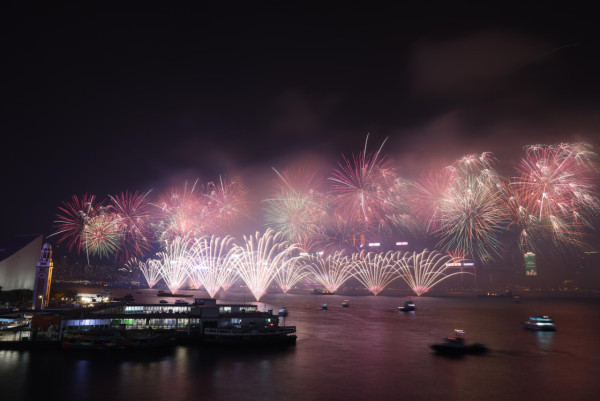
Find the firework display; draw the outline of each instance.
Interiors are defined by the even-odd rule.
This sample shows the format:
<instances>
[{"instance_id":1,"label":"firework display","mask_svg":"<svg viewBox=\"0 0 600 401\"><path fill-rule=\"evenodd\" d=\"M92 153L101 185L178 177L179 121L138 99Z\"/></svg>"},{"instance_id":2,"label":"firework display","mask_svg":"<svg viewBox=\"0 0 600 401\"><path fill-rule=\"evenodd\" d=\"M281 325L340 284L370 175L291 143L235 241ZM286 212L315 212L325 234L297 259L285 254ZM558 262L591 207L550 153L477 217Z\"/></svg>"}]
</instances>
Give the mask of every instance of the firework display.
<instances>
[{"instance_id":1,"label":"firework display","mask_svg":"<svg viewBox=\"0 0 600 401\"><path fill-rule=\"evenodd\" d=\"M597 186L599 158L591 145L583 143L527 146L513 178L501 176L495 169L496 161L491 153L468 154L442 169L425 173L413 181L401 176L392 159L383 154L384 141L373 153L368 153L366 140L363 152L350 156L342 155L342 161L328 175L306 168L275 170L271 189L260 200L266 232L235 239L228 233L241 221L258 221L250 215L249 190L239 177L223 178L200 185L198 181L165 191L123 192L98 201L94 195L73 196L71 202L63 202L58 208L53 236L70 251L83 253L89 258L112 260L139 269L151 288L162 279L172 292L189 284L194 288L204 288L212 298L241 279L258 301L274 280L284 293L299 283L313 283L333 292L352 278L375 295L401 277L418 296L453 274L446 271L444 260L461 261L468 257L482 267L505 258L506 244L512 242L524 253L545 254L539 250L551 248L552 253L586 249L586 238L600 217L600 200ZM412 244L422 244L420 250L434 245L439 251L424 251L401 255L392 248L399 238L405 243L408 234ZM386 239L389 245L379 254L370 246Z\"/></svg>"},{"instance_id":2,"label":"firework display","mask_svg":"<svg viewBox=\"0 0 600 401\"><path fill-rule=\"evenodd\" d=\"M353 264L348 256L344 256L343 252L336 252L325 257L314 256L307 259L305 267L312 282L323 287L330 293L334 293L349 279L353 276Z\"/></svg>"},{"instance_id":3,"label":"firework display","mask_svg":"<svg viewBox=\"0 0 600 401\"><path fill-rule=\"evenodd\" d=\"M455 272L449 273L449 267L448 263L453 259L450 255L444 255L436 251L431 251L425 250L419 253L413 252L412 254L408 253L402 256L398 261L396 267L399 275L409 286L418 297L429 291L436 285L449 278L461 274L471 274L464 272Z\"/></svg>"},{"instance_id":4,"label":"firework display","mask_svg":"<svg viewBox=\"0 0 600 401\"><path fill-rule=\"evenodd\" d=\"M375 296L385 289L388 285L398 278L395 266L400 252L375 253L369 252L362 252L352 255L353 276L369 290Z\"/></svg>"}]
</instances>

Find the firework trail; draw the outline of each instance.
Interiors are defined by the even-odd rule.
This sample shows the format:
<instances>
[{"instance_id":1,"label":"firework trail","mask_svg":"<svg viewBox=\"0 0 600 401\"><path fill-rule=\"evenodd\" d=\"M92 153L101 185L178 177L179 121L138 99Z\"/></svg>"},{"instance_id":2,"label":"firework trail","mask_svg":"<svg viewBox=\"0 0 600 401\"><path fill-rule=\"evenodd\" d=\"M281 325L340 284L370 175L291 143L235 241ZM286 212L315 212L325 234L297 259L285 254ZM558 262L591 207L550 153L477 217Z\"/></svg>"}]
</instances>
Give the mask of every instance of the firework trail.
<instances>
[{"instance_id":1,"label":"firework trail","mask_svg":"<svg viewBox=\"0 0 600 401\"><path fill-rule=\"evenodd\" d=\"M344 218L337 213L333 213L324 220L319 232L315 235L314 239L315 249L322 251L326 254L333 254L340 251L346 251L350 253L360 250L362 245L366 242L370 233L365 230L362 225Z\"/></svg>"},{"instance_id":2,"label":"firework trail","mask_svg":"<svg viewBox=\"0 0 600 401\"><path fill-rule=\"evenodd\" d=\"M362 223L365 228L385 224L389 206L386 200L387 190L395 180L395 173L387 159L381 155L381 151L386 140L375 153L367 154L368 135L363 152L350 158L343 156L343 162L339 162L339 168L334 170L329 179L332 183L330 192L334 197L334 203L338 212Z\"/></svg>"},{"instance_id":3,"label":"firework trail","mask_svg":"<svg viewBox=\"0 0 600 401\"><path fill-rule=\"evenodd\" d=\"M343 252L337 252L324 257L311 257L307 259L305 268L309 275L310 280L325 288L331 293L335 293L339 288L343 284L353 275L353 265L351 259L344 255Z\"/></svg>"},{"instance_id":4,"label":"firework trail","mask_svg":"<svg viewBox=\"0 0 600 401\"><path fill-rule=\"evenodd\" d=\"M451 187L440 206L441 219L437 233L441 238L439 245L446 249L460 249L467 253L475 255L483 261L499 256L499 250L501 246L498 236L505 228L508 217L501 198L502 192L494 185L490 185L477 179L459 180Z\"/></svg>"},{"instance_id":5,"label":"firework trail","mask_svg":"<svg viewBox=\"0 0 600 401\"><path fill-rule=\"evenodd\" d=\"M62 206L60 206L54 223L55 231L51 236L58 236L57 244L66 242L68 250L71 251L75 248L79 254L82 249L82 234L88 220L96 215L102 203L95 203L95 195L85 194L80 198L73 194L71 203L62 202Z\"/></svg>"},{"instance_id":6,"label":"firework trail","mask_svg":"<svg viewBox=\"0 0 600 401\"><path fill-rule=\"evenodd\" d=\"M451 186L455 181L455 169L451 168L444 168L440 173L430 173L422 176L418 182L414 186L415 190L413 194L413 203L415 212L425 224L427 231L435 231L439 229L439 224L442 220L441 207L450 190Z\"/></svg>"},{"instance_id":7,"label":"firework trail","mask_svg":"<svg viewBox=\"0 0 600 401\"><path fill-rule=\"evenodd\" d=\"M189 274L191 262L190 255L190 249L193 243L191 237L178 237L165 243L165 249L157 254L156 262L160 268L160 273L162 278L172 293L176 293L184 284L189 278Z\"/></svg>"},{"instance_id":8,"label":"firework trail","mask_svg":"<svg viewBox=\"0 0 600 401\"><path fill-rule=\"evenodd\" d=\"M515 213L513 205L513 217L520 217L527 212L527 221L533 220L539 237L544 237L539 231L546 231L551 233L552 240L556 245L583 246L582 238L585 234L585 227L593 228L592 220L597 219L600 207L596 186L592 177L597 173L597 165L598 155L590 150L591 146L581 143L576 144L544 145L534 145L526 147L526 154L518 168L521 177L513 177L510 183L514 202L518 207L519 214ZM516 221L525 226L522 218Z\"/></svg>"},{"instance_id":9,"label":"firework trail","mask_svg":"<svg viewBox=\"0 0 600 401\"><path fill-rule=\"evenodd\" d=\"M395 265L400 254L399 252L375 253L362 251L364 252L352 254L353 276L370 291L373 295L377 296L382 291L392 282L396 280L398 276Z\"/></svg>"},{"instance_id":10,"label":"firework trail","mask_svg":"<svg viewBox=\"0 0 600 401\"><path fill-rule=\"evenodd\" d=\"M117 215L113 213L100 212L99 214L88 219L85 224L81 236L82 245L90 255L96 255L100 257L108 257L117 253L122 240L123 233L121 229L121 218Z\"/></svg>"},{"instance_id":11,"label":"firework trail","mask_svg":"<svg viewBox=\"0 0 600 401\"><path fill-rule=\"evenodd\" d=\"M327 216L326 198L320 190L322 183L314 173L305 173L301 170L293 173L286 169L282 174L273 168L278 177L277 189L273 197L265 200L265 225L283 234L287 240L294 242L305 242L319 231L320 222Z\"/></svg>"},{"instance_id":12,"label":"firework trail","mask_svg":"<svg viewBox=\"0 0 600 401\"><path fill-rule=\"evenodd\" d=\"M462 272L447 273L449 268L448 264L451 260L451 255L443 255L436 251L431 251L425 250L420 253L413 252L412 254L408 253L404 254L398 261L396 265L398 273L402 279L406 282L416 295L420 296L429 291L435 286L447 278L461 274L470 274L472 273Z\"/></svg>"},{"instance_id":13,"label":"firework trail","mask_svg":"<svg viewBox=\"0 0 600 401\"><path fill-rule=\"evenodd\" d=\"M237 221L241 216L247 216L249 211L247 197L247 190L242 181L239 177L235 177L229 180L225 180L220 177L218 183L211 182L207 184L207 189L204 195L206 202L209 224L213 232L218 232L222 233L226 230L231 227L232 223Z\"/></svg>"},{"instance_id":14,"label":"firework trail","mask_svg":"<svg viewBox=\"0 0 600 401\"><path fill-rule=\"evenodd\" d=\"M142 273L150 289L151 289L160 281L161 277L161 267L160 263L156 260L152 259L148 259L146 262L140 261L134 258L127 262L126 266L132 269L139 269Z\"/></svg>"},{"instance_id":15,"label":"firework trail","mask_svg":"<svg viewBox=\"0 0 600 401\"><path fill-rule=\"evenodd\" d=\"M235 246L235 255L232 255L233 261L239 275L252 293L257 301L264 295L268 287L291 254L296 249L294 245L290 245L285 241L282 240L280 233L276 233L271 229L267 229L263 235L256 231L255 236L244 237L244 246Z\"/></svg>"},{"instance_id":16,"label":"firework trail","mask_svg":"<svg viewBox=\"0 0 600 401\"><path fill-rule=\"evenodd\" d=\"M154 219L159 222L155 226L159 240L162 242L171 240L178 237L195 236L199 236L203 234L205 228L203 224L206 222L207 210L206 206L202 201L202 195L196 188L198 179L189 190L186 182L182 191L172 190L167 195L163 195L157 203L151 204L156 207L157 214Z\"/></svg>"},{"instance_id":17,"label":"firework trail","mask_svg":"<svg viewBox=\"0 0 600 401\"><path fill-rule=\"evenodd\" d=\"M190 276L193 282L203 286L211 298L215 296L221 286L222 277L228 270L232 268L232 260L230 256L230 250L232 249L233 241L232 237L228 236L222 238L214 236L208 237L204 237L196 240L192 248L190 257L191 261L190 270Z\"/></svg>"},{"instance_id":18,"label":"firework trail","mask_svg":"<svg viewBox=\"0 0 600 401\"><path fill-rule=\"evenodd\" d=\"M111 203L110 210L120 217L120 226L122 233L122 242L120 248L122 251L122 259L127 260L147 254L150 250L153 237L150 227L150 221L152 214L151 206L148 201L151 190L142 193L135 192L131 193L127 191L115 196L109 195Z\"/></svg>"},{"instance_id":19,"label":"firework trail","mask_svg":"<svg viewBox=\"0 0 600 401\"><path fill-rule=\"evenodd\" d=\"M309 273L304 269L305 261L303 257L293 257L284 262L282 266L275 275L275 280L285 295L293 286L297 284L307 277Z\"/></svg>"}]
</instances>

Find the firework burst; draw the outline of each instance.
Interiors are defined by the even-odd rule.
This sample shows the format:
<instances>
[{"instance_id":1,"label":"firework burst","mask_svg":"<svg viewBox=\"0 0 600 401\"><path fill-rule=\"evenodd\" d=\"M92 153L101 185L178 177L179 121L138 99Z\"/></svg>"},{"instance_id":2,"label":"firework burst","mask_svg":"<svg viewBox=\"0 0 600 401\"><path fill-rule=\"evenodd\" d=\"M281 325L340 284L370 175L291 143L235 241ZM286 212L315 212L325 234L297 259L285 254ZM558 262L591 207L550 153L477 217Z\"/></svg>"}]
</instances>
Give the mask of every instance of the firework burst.
<instances>
[{"instance_id":1,"label":"firework burst","mask_svg":"<svg viewBox=\"0 0 600 401\"><path fill-rule=\"evenodd\" d=\"M398 278L395 266L399 253L397 252L378 253L364 252L352 254L353 276L370 291L373 295L377 296L382 291L392 282Z\"/></svg>"},{"instance_id":2,"label":"firework burst","mask_svg":"<svg viewBox=\"0 0 600 401\"><path fill-rule=\"evenodd\" d=\"M472 274L465 272L460 272L448 273L449 268L448 264L453 258L449 255L443 255L436 251L431 251L425 250L419 253L416 252L404 254L402 258L398 259L397 267L398 275L404 280L418 297L429 291L435 286L444 280L450 277L461 274Z\"/></svg>"},{"instance_id":3,"label":"firework burst","mask_svg":"<svg viewBox=\"0 0 600 401\"><path fill-rule=\"evenodd\" d=\"M285 241L283 241L280 233L276 233L271 229L267 229L264 234L257 232L254 236L244 237L244 246L236 246L232 256L234 264L239 275L245 283L257 301L264 295L268 287L283 265L291 256L291 253L295 250L295 246L289 244Z\"/></svg>"},{"instance_id":4,"label":"firework burst","mask_svg":"<svg viewBox=\"0 0 600 401\"><path fill-rule=\"evenodd\" d=\"M335 293L339 288L343 284L353 275L353 265L350 259L341 252L337 252L324 257L311 257L307 259L305 269L309 273L309 277L312 281L321 286L331 293Z\"/></svg>"},{"instance_id":5,"label":"firework burst","mask_svg":"<svg viewBox=\"0 0 600 401\"><path fill-rule=\"evenodd\" d=\"M63 202L59 209L54 223L55 231L51 236L58 236L57 244L66 242L68 250L72 251L74 247L78 253L82 250L82 234L89 219L96 215L102 203L96 203L95 195L85 194L81 197L73 196L71 203Z\"/></svg>"}]
</instances>

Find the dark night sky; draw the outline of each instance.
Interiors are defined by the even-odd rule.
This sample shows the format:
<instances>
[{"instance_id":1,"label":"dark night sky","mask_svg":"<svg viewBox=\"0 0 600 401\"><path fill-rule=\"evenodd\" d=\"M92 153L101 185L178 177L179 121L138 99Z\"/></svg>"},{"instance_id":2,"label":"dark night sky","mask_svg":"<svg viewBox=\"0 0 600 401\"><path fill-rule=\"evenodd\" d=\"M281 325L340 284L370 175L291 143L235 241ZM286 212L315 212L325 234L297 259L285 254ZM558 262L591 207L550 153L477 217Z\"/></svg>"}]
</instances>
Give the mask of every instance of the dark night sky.
<instances>
[{"instance_id":1,"label":"dark night sky","mask_svg":"<svg viewBox=\"0 0 600 401\"><path fill-rule=\"evenodd\" d=\"M503 165L512 166L521 158L523 145L585 140L597 146L596 133L600 120L600 58L596 14L588 10L550 9L548 5L537 7L498 7L442 10L429 3L421 11L407 6L368 8L308 8L277 3L213 6L195 10L171 9L90 10L74 6L39 8L15 4L0 8L0 38L2 46L2 81L0 117L3 183L0 238L27 233L48 234L58 205L75 194L94 193L100 198L126 190L161 189L199 178L204 183L224 175L241 174L255 191L272 177L271 166L282 168L305 159L324 167L332 167L343 153L361 151L367 132L373 148L389 137L384 151L398 163L402 176L415 177L423 170L448 164L467 152L492 151Z\"/></svg>"}]
</instances>

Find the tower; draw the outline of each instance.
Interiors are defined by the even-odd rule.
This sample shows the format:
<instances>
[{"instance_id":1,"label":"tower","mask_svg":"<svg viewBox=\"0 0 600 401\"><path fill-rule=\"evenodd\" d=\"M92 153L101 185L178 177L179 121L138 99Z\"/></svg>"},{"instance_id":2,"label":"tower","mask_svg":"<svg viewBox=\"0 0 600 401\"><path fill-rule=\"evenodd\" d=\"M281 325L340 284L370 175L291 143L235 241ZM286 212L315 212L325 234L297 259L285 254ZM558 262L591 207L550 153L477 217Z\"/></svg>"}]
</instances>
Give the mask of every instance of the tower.
<instances>
[{"instance_id":1,"label":"tower","mask_svg":"<svg viewBox=\"0 0 600 401\"><path fill-rule=\"evenodd\" d=\"M37 263L35 280L34 284L32 304L33 309L42 309L48 305L50 293L51 281L53 267L52 256L52 249L50 243L45 243L42 248L39 261Z\"/></svg>"}]
</instances>

